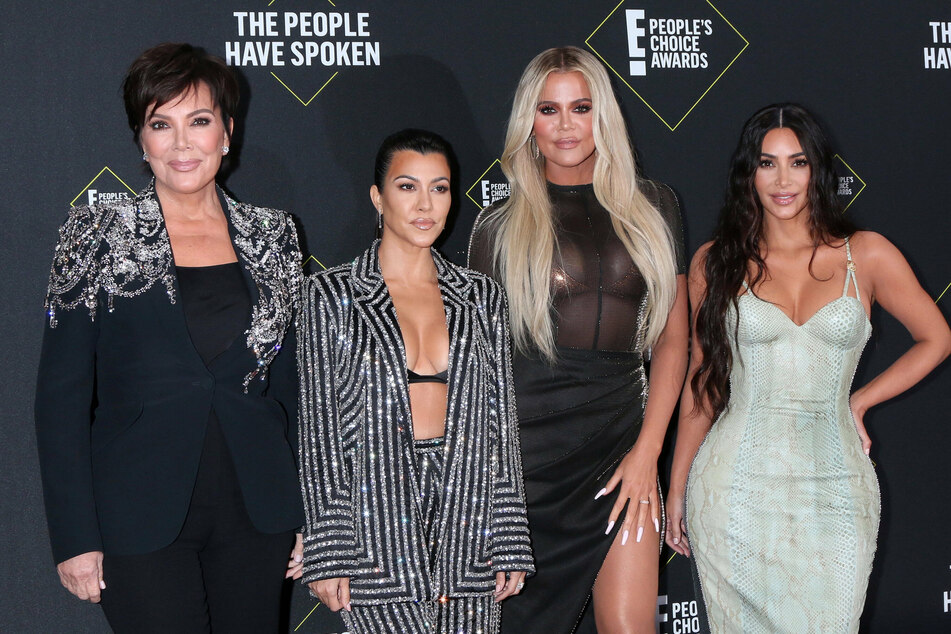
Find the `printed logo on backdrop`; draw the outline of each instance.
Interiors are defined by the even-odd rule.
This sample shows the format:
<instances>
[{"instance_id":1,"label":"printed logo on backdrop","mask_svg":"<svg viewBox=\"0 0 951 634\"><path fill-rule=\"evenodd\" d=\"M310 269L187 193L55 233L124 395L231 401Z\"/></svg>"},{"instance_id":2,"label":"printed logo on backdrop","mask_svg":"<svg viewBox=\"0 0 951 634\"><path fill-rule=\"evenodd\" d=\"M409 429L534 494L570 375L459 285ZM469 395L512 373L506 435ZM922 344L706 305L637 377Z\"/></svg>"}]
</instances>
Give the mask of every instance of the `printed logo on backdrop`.
<instances>
[{"instance_id":1,"label":"printed logo on backdrop","mask_svg":"<svg viewBox=\"0 0 951 634\"><path fill-rule=\"evenodd\" d=\"M92 205L118 202L133 199L137 192L106 166L83 188L69 204L73 206L80 205Z\"/></svg>"},{"instance_id":2,"label":"printed logo on backdrop","mask_svg":"<svg viewBox=\"0 0 951 634\"><path fill-rule=\"evenodd\" d=\"M262 1L247 10L230 10L227 17L230 24L228 39L224 42L224 56L227 63L235 67L265 70L300 103L307 107L343 71L356 67L381 66L381 43L375 37L371 13L356 9L340 10L329 0L324 3L276 0Z\"/></svg>"},{"instance_id":3,"label":"printed logo on backdrop","mask_svg":"<svg viewBox=\"0 0 951 634\"><path fill-rule=\"evenodd\" d=\"M689 560L665 546L663 552L671 554L660 570L660 584L661 592L658 597L655 614L655 628L661 634L691 634L709 631L702 609L701 598L695 591Z\"/></svg>"},{"instance_id":4,"label":"printed logo on backdrop","mask_svg":"<svg viewBox=\"0 0 951 634\"><path fill-rule=\"evenodd\" d=\"M848 209L854 202L866 187L866 183L858 175L853 169L840 155L836 154L833 159L836 160L835 170L838 182L838 187L837 194L842 202L843 206L843 211Z\"/></svg>"},{"instance_id":5,"label":"printed logo on backdrop","mask_svg":"<svg viewBox=\"0 0 951 634\"><path fill-rule=\"evenodd\" d=\"M928 44L923 49L924 69L936 69L951 70L951 21L930 21L928 25L930 38Z\"/></svg>"},{"instance_id":6,"label":"printed logo on backdrop","mask_svg":"<svg viewBox=\"0 0 951 634\"><path fill-rule=\"evenodd\" d=\"M622 0L593 31L584 42L612 70L672 132L676 129L746 49L750 43L709 0Z\"/></svg>"},{"instance_id":7,"label":"printed logo on backdrop","mask_svg":"<svg viewBox=\"0 0 951 634\"><path fill-rule=\"evenodd\" d=\"M510 196L511 188L501 168L500 160L496 159L471 187L466 192L467 197L481 209L491 204Z\"/></svg>"},{"instance_id":8,"label":"printed logo on backdrop","mask_svg":"<svg viewBox=\"0 0 951 634\"><path fill-rule=\"evenodd\" d=\"M943 606L943 613L947 614L951 613L951 590L947 590L943 592L942 600ZM951 566L948 567L951 569Z\"/></svg>"}]
</instances>

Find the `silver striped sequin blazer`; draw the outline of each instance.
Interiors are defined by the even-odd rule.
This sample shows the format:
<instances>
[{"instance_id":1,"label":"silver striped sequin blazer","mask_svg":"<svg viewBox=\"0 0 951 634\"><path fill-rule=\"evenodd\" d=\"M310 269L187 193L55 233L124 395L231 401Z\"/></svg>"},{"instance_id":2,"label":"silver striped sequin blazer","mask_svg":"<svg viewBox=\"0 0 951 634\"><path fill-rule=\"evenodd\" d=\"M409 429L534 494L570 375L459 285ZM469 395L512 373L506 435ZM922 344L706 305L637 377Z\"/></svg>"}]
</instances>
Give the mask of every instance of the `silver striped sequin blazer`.
<instances>
[{"instance_id":1,"label":"silver striped sequin blazer","mask_svg":"<svg viewBox=\"0 0 951 634\"><path fill-rule=\"evenodd\" d=\"M301 477L306 516L304 535L304 583L330 577L350 577L353 603L373 603L433 599L442 595L459 596L492 593L496 571L534 571L526 516L511 366L506 300L501 287L485 276L451 264L433 251L450 337L444 498L438 530L438 561L430 561L419 514L416 469L404 348L392 301L381 276L376 243L354 262L309 277L305 282L298 357L301 385Z\"/></svg>"}]
</instances>

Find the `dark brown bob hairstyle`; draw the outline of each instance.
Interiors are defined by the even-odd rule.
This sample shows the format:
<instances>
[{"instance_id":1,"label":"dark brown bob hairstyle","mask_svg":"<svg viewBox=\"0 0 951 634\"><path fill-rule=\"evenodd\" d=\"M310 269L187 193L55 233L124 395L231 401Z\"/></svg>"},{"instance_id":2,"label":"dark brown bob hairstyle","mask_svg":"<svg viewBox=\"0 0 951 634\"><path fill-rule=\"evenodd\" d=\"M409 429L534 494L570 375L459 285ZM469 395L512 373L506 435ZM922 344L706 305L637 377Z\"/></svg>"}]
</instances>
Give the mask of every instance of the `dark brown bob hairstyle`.
<instances>
[{"instance_id":1,"label":"dark brown bob hairstyle","mask_svg":"<svg viewBox=\"0 0 951 634\"><path fill-rule=\"evenodd\" d=\"M142 126L155 109L186 94L204 84L210 91L212 99L220 111L227 131L229 122L236 110L239 99L239 86L231 69L223 60L187 43L164 43L144 51L130 66L122 86L124 102L129 124L134 136L134 141L138 145Z\"/></svg>"}]
</instances>

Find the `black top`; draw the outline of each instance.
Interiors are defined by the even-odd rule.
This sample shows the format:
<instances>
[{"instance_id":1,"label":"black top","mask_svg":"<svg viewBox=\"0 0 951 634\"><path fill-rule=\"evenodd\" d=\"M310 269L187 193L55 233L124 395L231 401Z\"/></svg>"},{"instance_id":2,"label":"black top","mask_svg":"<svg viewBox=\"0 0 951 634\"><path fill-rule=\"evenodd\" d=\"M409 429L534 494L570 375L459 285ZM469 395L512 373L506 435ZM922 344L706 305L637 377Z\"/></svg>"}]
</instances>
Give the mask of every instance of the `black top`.
<instances>
[{"instance_id":1,"label":"black top","mask_svg":"<svg viewBox=\"0 0 951 634\"><path fill-rule=\"evenodd\" d=\"M188 330L192 341L206 365L231 346L235 339L242 335L248 327L251 313L251 299L238 261L219 265L196 267L175 266Z\"/></svg>"},{"instance_id":2,"label":"black top","mask_svg":"<svg viewBox=\"0 0 951 634\"><path fill-rule=\"evenodd\" d=\"M448 369L431 375L421 375L407 368L407 379L409 384L424 383L433 383L448 384Z\"/></svg>"},{"instance_id":3,"label":"black top","mask_svg":"<svg viewBox=\"0 0 951 634\"><path fill-rule=\"evenodd\" d=\"M248 327L251 310L251 300L239 263L235 262L219 265L192 267L176 266L182 303L190 338L206 365L227 350ZM221 504L237 504L242 498L233 462L216 413L213 407L209 414L198 472L192 494L191 505L211 506Z\"/></svg>"},{"instance_id":4,"label":"black top","mask_svg":"<svg viewBox=\"0 0 951 634\"><path fill-rule=\"evenodd\" d=\"M556 344L562 347L608 351L631 350L635 347L641 307L644 299L647 285L615 231L609 213L596 198L593 185L561 186L549 183L548 188L555 225L557 245L551 271L553 319L556 330ZM679 209L676 197L668 187L648 181L640 181L640 188L665 219L672 234L676 253L676 270L679 275L685 272L682 231ZM472 268L494 274L490 259L492 248L486 232L477 230L471 246L469 264Z\"/></svg>"}]
</instances>

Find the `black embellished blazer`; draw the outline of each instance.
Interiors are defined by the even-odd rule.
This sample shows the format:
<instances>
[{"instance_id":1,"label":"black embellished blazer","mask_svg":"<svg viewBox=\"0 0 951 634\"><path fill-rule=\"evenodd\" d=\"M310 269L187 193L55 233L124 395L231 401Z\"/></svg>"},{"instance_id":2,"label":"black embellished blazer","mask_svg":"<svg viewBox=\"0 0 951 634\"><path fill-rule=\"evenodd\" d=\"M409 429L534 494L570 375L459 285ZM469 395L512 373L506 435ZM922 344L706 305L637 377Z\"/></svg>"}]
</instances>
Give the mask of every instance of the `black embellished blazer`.
<instances>
[{"instance_id":1,"label":"black embellished blazer","mask_svg":"<svg viewBox=\"0 0 951 634\"><path fill-rule=\"evenodd\" d=\"M451 264L432 250L450 336L443 498L437 531L438 560L430 561L418 508L417 469L409 399L405 353L393 303L380 271L376 244L355 261L305 279L299 333L298 361L301 384L301 476L306 516L304 539L304 582L333 577L349 577L353 603L372 603L418 600L492 593L497 571L534 571L526 515L511 367L506 300L501 287L484 275Z\"/></svg>"},{"instance_id":2,"label":"black embellished blazer","mask_svg":"<svg viewBox=\"0 0 951 634\"><path fill-rule=\"evenodd\" d=\"M44 332L35 403L35 420L49 531L56 562L98 549L109 554L137 554L163 548L175 539L185 519L197 473L209 412L214 408L232 457L247 510L254 525L262 532L280 532L301 526L303 518L296 464L297 389L294 326L302 276L296 231L290 217L281 211L238 203L218 191L231 237L251 297L252 313L246 334L206 366L191 341L179 295L171 248L157 197L151 185L129 202L71 208L55 252L46 307L48 322Z\"/></svg>"}]
</instances>

